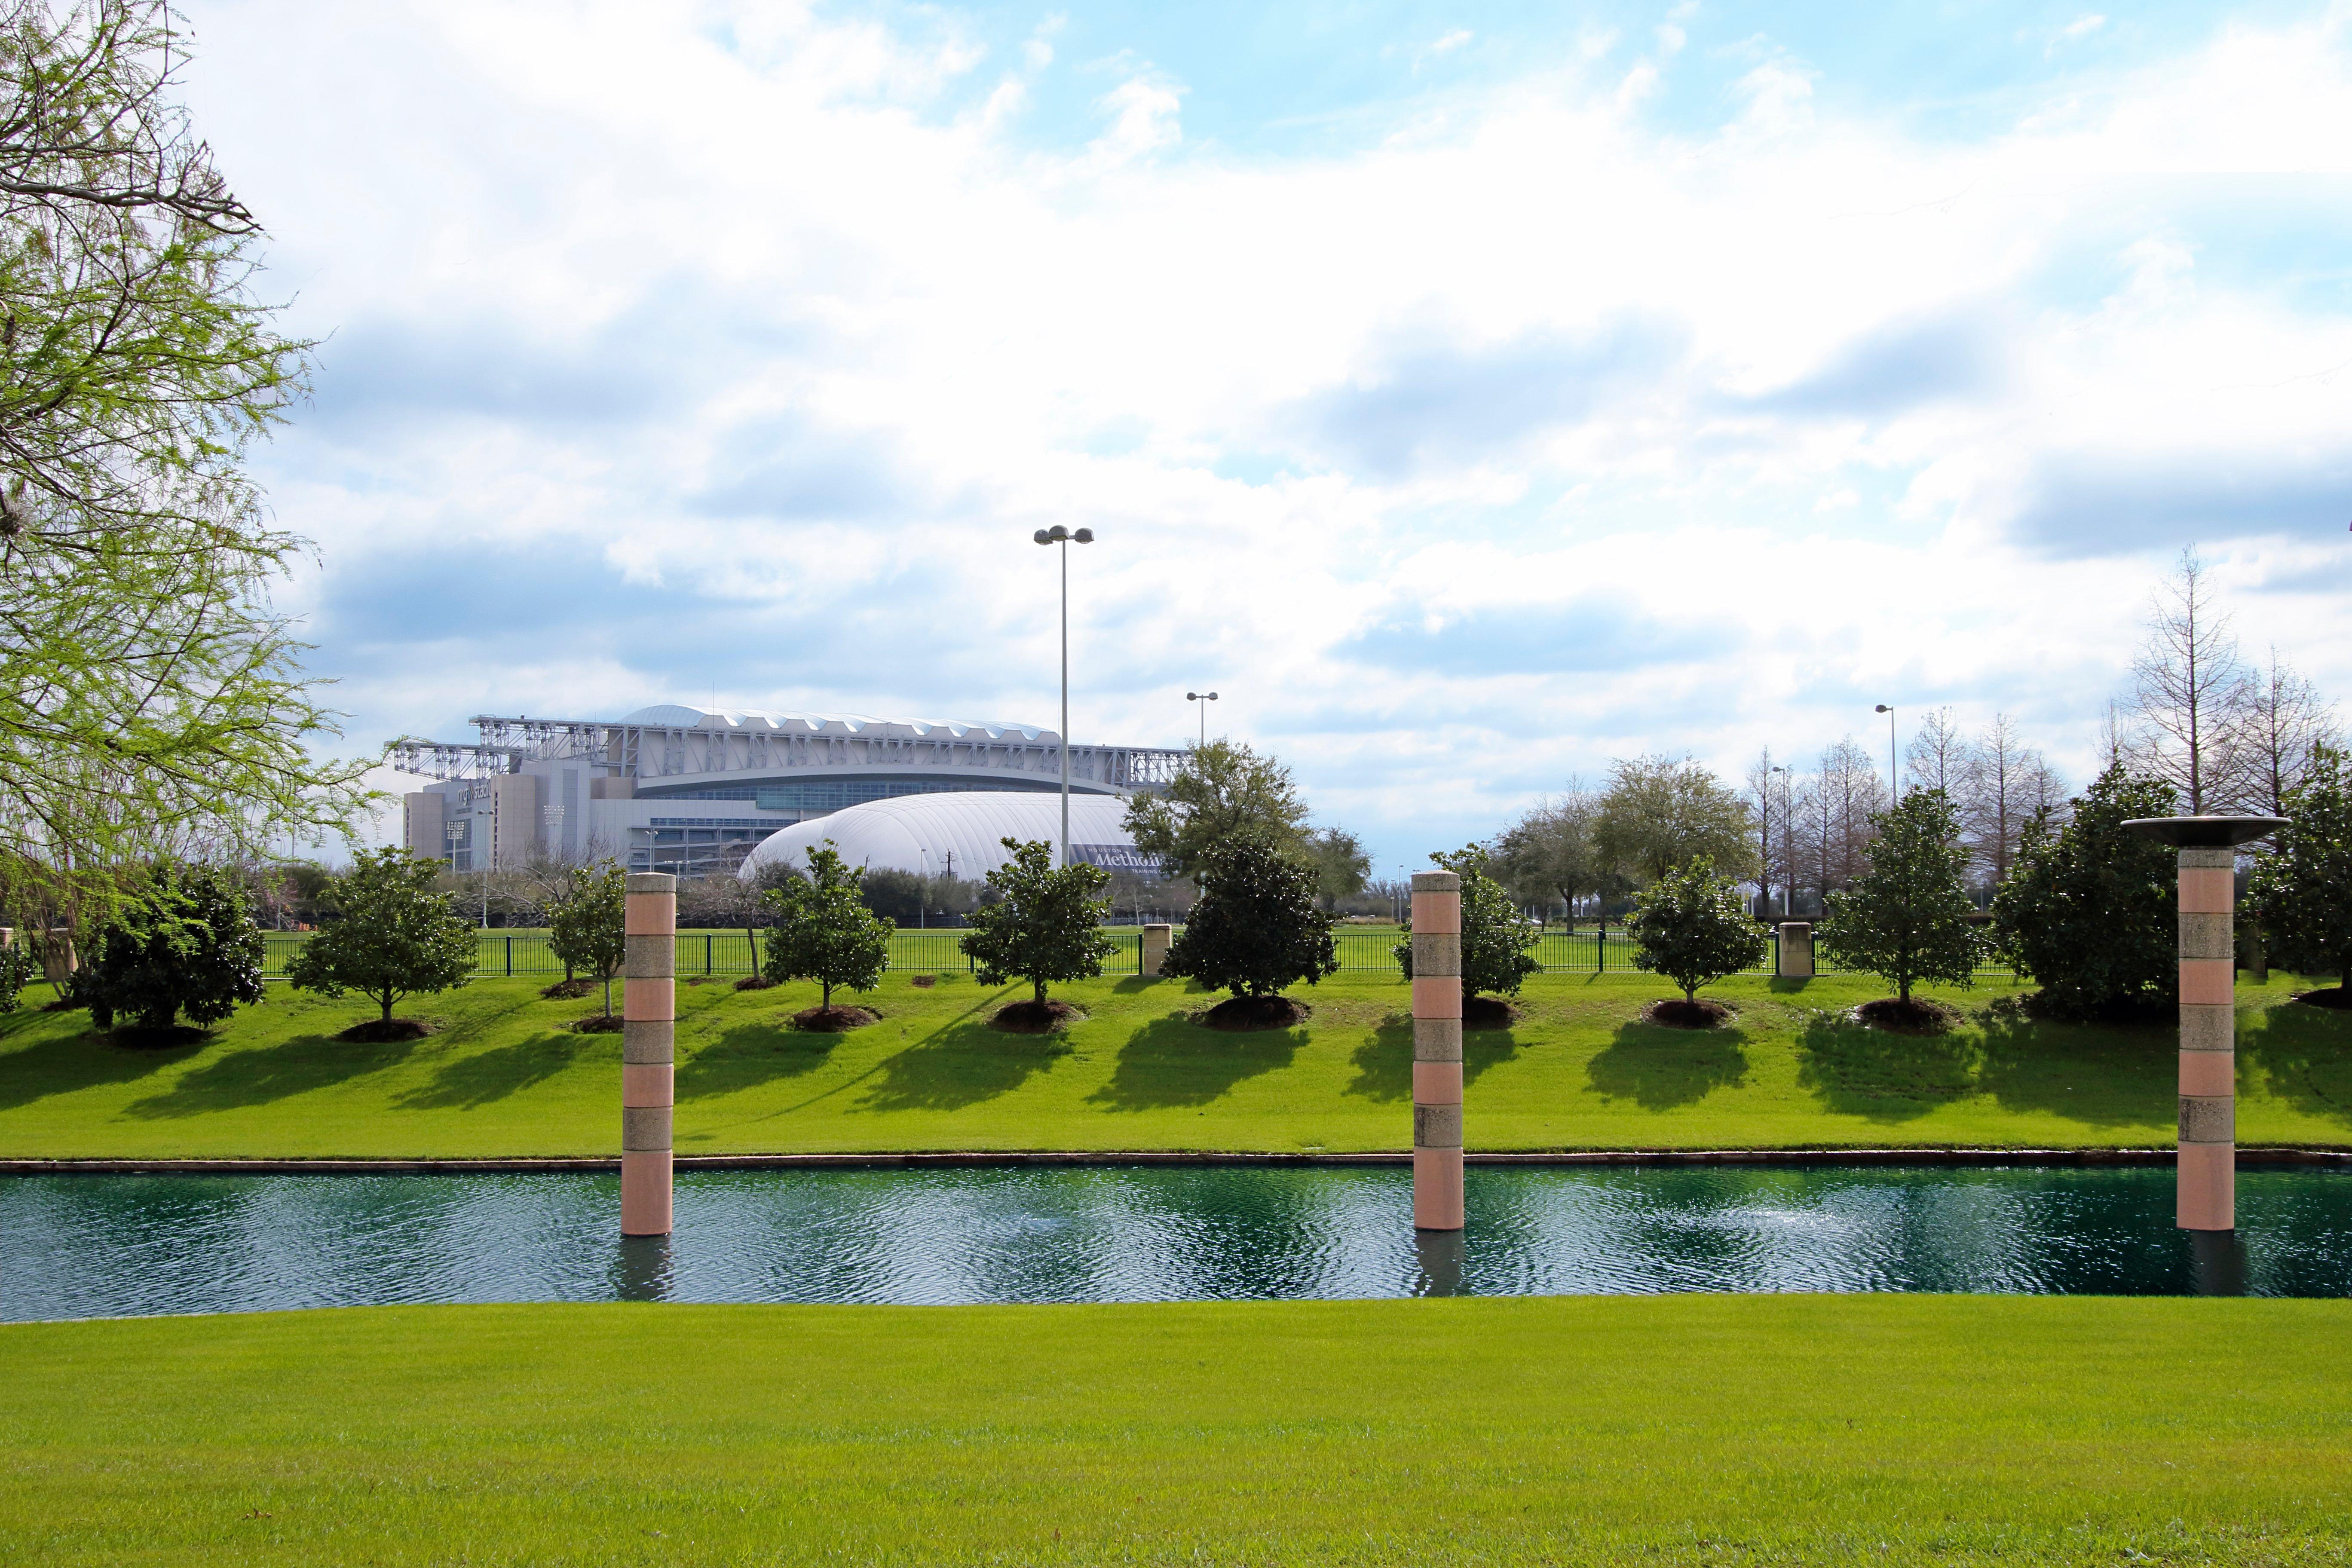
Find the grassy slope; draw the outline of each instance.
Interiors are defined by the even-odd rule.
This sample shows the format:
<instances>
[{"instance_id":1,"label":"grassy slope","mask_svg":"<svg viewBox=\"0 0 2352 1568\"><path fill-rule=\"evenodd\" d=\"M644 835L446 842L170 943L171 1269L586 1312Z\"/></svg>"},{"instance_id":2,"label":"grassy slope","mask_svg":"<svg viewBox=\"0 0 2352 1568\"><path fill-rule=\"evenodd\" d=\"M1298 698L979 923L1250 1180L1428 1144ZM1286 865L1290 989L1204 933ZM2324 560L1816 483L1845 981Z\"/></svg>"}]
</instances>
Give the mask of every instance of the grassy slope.
<instances>
[{"instance_id":1,"label":"grassy slope","mask_svg":"<svg viewBox=\"0 0 2352 1568\"><path fill-rule=\"evenodd\" d=\"M782 1026L816 995L813 985L738 994L727 985L681 986L677 1129L680 1152L962 1148L1399 1149L1410 1140L1408 991L1390 977L1341 976L1307 994L1317 1011L1306 1030L1241 1036L1213 1034L1187 1021L1209 998L1175 982L1130 979L1067 988L1095 1016L1061 1039L1005 1037L982 1023L1005 994L955 978L927 993L895 976L872 999L885 1021L847 1037L806 1036ZM1743 1009L1737 1028L1696 1035L1629 1022L1642 1003L1667 990L1646 976L1535 978L1520 1024L1469 1037L1468 1131L1472 1148L1908 1143L2147 1144L2171 1141L2176 1069L2168 1030L2045 1026L1982 1010L1969 1028L1940 1040L1887 1037L1839 1023L1835 1011L1878 993L1871 980L1728 981L1714 992ZM87 1014L0 1017L0 1156L608 1153L616 1146L619 1039L557 1029L589 1005L540 1001L532 983L494 980L404 1006L448 1026L416 1045L350 1046L327 1037L369 1013L365 1004L320 1002L279 988L198 1047L134 1052L89 1037ZM2285 979L2242 994L2239 1136L2245 1142L2352 1143L2352 1018L2286 1003ZM1945 994L1981 1009L2002 987Z\"/></svg>"},{"instance_id":2,"label":"grassy slope","mask_svg":"<svg viewBox=\"0 0 2352 1568\"><path fill-rule=\"evenodd\" d=\"M0 1559L10 1563L1329 1562L2341 1562L2352 1530L2352 1302L1887 1296L1521 1300L937 1309L606 1306L397 1309L0 1327Z\"/></svg>"}]
</instances>

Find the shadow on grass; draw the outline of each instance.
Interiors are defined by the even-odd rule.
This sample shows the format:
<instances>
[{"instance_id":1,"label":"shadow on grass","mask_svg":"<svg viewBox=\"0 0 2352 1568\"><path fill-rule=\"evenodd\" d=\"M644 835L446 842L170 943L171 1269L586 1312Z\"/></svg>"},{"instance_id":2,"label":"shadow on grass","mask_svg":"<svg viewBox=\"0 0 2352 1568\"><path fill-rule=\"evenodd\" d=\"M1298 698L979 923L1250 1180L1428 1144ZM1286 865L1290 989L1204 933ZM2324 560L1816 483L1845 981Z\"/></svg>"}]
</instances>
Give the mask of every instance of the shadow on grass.
<instances>
[{"instance_id":1,"label":"shadow on grass","mask_svg":"<svg viewBox=\"0 0 2352 1568\"><path fill-rule=\"evenodd\" d=\"M401 1094L393 1103L400 1110L470 1109L500 1100L561 1073L579 1058L580 1037L544 1036L510 1045L454 1057L440 1067L430 1082Z\"/></svg>"},{"instance_id":2,"label":"shadow on grass","mask_svg":"<svg viewBox=\"0 0 2352 1568\"><path fill-rule=\"evenodd\" d=\"M954 1110L1009 1093L1074 1049L1060 1035L1024 1036L998 1030L978 1022L960 1022L886 1059L874 1072L877 1079L861 1100L862 1109L885 1112L913 1110Z\"/></svg>"},{"instance_id":3,"label":"shadow on grass","mask_svg":"<svg viewBox=\"0 0 2352 1568\"><path fill-rule=\"evenodd\" d=\"M305 1036L271 1047L230 1052L182 1076L170 1089L126 1106L127 1114L148 1120L172 1119L269 1103L397 1066L415 1049L417 1041L352 1045L319 1036Z\"/></svg>"},{"instance_id":4,"label":"shadow on grass","mask_svg":"<svg viewBox=\"0 0 2352 1568\"><path fill-rule=\"evenodd\" d=\"M2283 1001L2242 1020L2239 1046L2242 1071L2261 1074L2265 1091L2302 1113L2352 1125L2352 1014Z\"/></svg>"},{"instance_id":5,"label":"shadow on grass","mask_svg":"<svg viewBox=\"0 0 2352 1568\"><path fill-rule=\"evenodd\" d=\"M1111 988L1115 994L1130 995L1147 993L1156 988L1168 987L1181 993L1187 988L1189 983L1185 980L1171 976L1150 976L1129 975L1116 982Z\"/></svg>"},{"instance_id":6,"label":"shadow on grass","mask_svg":"<svg viewBox=\"0 0 2352 1568\"><path fill-rule=\"evenodd\" d=\"M1342 1092L1380 1102L1400 1102L1411 1099L1413 1056L1412 1022L1409 1014L1391 1014L1381 1022L1371 1037L1357 1047L1350 1059L1357 1074ZM1465 1030L1464 1038L1464 1078L1465 1089L1488 1069L1514 1059L1522 1045L1511 1027Z\"/></svg>"},{"instance_id":7,"label":"shadow on grass","mask_svg":"<svg viewBox=\"0 0 2352 1568\"><path fill-rule=\"evenodd\" d=\"M1693 1030L1631 1021L1619 1026L1610 1046L1591 1058L1586 1070L1592 1088L1607 1099L1630 1099L1646 1110L1666 1110L1695 1103L1718 1089L1738 1087L1746 1079L1745 1034L1737 1028Z\"/></svg>"},{"instance_id":8,"label":"shadow on grass","mask_svg":"<svg viewBox=\"0 0 2352 1568\"><path fill-rule=\"evenodd\" d=\"M1308 1037L1304 1028L1239 1031L1211 1030L1192 1023L1180 1011L1142 1026L1122 1044L1111 1079L1088 1096L1088 1102L1121 1111L1203 1106L1222 1097L1244 1079L1286 1068Z\"/></svg>"},{"instance_id":9,"label":"shadow on grass","mask_svg":"<svg viewBox=\"0 0 2352 1568\"><path fill-rule=\"evenodd\" d=\"M202 1043L162 1048L130 1048L113 1044L89 1031L0 1054L0 1110L16 1108L47 1097L105 1086L134 1082L166 1066L184 1061L205 1047Z\"/></svg>"},{"instance_id":10,"label":"shadow on grass","mask_svg":"<svg viewBox=\"0 0 2352 1568\"><path fill-rule=\"evenodd\" d=\"M1866 1027L1837 1013L1813 1013L1797 1039L1798 1083L1826 1109L1878 1121L1910 1121L1979 1091L1979 1041L1964 1028L1942 1035L1911 1036Z\"/></svg>"},{"instance_id":11,"label":"shadow on grass","mask_svg":"<svg viewBox=\"0 0 2352 1568\"><path fill-rule=\"evenodd\" d=\"M1801 994L1813 982L1811 977L1792 977L1774 976L1768 980L1767 988L1769 993L1775 994Z\"/></svg>"},{"instance_id":12,"label":"shadow on grass","mask_svg":"<svg viewBox=\"0 0 2352 1568\"><path fill-rule=\"evenodd\" d=\"M1982 1055L1977 1087L2008 1110L2042 1110L2100 1128L2142 1127L2168 1131L2176 1125L2178 1107L2178 1028L2169 1021L2124 1024L2064 1022L2032 1018L2013 1000L2003 1000L1979 1014Z\"/></svg>"},{"instance_id":13,"label":"shadow on grass","mask_svg":"<svg viewBox=\"0 0 2352 1568\"><path fill-rule=\"evenodd\" d=\"M719 1096L754 1088L772 1081L804 1076L824 1065L845 1036L839 1034L783 1028L775 1023L747 1023L731 1027L683 1058L677 1068L675 1094L681 1100Z\"/></svg>"}]
</instances>

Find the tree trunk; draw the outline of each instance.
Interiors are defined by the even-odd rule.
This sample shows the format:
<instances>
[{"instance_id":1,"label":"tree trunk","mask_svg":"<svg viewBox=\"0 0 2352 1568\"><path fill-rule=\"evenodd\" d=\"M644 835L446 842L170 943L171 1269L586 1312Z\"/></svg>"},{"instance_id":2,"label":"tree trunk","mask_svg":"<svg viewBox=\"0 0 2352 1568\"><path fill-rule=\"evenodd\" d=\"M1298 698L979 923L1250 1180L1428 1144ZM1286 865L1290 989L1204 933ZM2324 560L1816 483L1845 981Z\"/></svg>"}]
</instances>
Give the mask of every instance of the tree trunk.
<instances>
[{"instance_id":1,"label":"tree trunk","mask_svg":"<svg viewBox=\"0 0 2352 1568\"><path fill-rule=\"evenodd\" d=\"M603 979L603 994L604 1015L608 1019L611 1016L611 976L608 973Z\"/></svg>"},{"instance_id":2,"label":"tree trunk","mask_svg":"<svg viewBox=\"0 0 2352 1568\"><path fill-rule=\"evenodd\" d=\"M821 982L822 991L822 1007L829 1011L831 1006L830 998L832 986L832 983L828 980Z\"/></svg>"},{"instance_id":3,"label":"tree trunk","mask_svg":"<svg viewBox=\"0 0 2352 1568\"><path fill-rule=\"evenodd\" d=\"M746 931L751 955L751 972L753 978L759 978L761 974L761 958L755 928L747 925Z\"/></svg>"},{"instance_id":4,"label":"tree trunk","mask_svg":"<svg viewBox=\"0 0 2352 1568\"><path fill-rule=\"evenodd\" d=\"M1046 1004L1046 985L1043 981L1033 982L1034 994L1034 1004L1041 1008Z\"/></svg>"},{"instance_id":5,"label":"tree trunk","mask_svg":"<svg viewBox=\"0 0 2352 1568\"><path fill-rule=\"evenodd\" d=\"M381 1022L387 1027L392 1021L392 1011L396 996L392 993L388 992L378 995L381 1010Z\"/></svg>"}]
</instances>

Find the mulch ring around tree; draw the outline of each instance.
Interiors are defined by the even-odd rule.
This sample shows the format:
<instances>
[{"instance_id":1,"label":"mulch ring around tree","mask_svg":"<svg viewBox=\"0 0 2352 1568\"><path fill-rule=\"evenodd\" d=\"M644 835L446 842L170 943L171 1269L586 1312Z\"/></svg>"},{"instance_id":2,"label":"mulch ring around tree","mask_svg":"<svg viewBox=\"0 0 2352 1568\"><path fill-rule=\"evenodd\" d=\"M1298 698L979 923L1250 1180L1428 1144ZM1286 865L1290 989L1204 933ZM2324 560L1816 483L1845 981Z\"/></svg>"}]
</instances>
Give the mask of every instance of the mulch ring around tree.
<instances>
[{"instance_id":1,"label":"mulch ring around tree","mask_svg":"<svg viewBox=\"0 0 2352 1568\"><path fill-rule=\"evenodd\" d=\"M205 1030L190 1026L176 1024L158 1028L126 1025L116 1026L104 1037L115 1046L126 1048L146 1050L176 1048L203 1043L210 1037Z\"/></svg>"},{"instance_id":2,"label":"mulch ring around tree","mask_svg":"<svg viewBox=\"0 0 2352 1568\"><path fill-rule=\"evenodd\" d=\"M1232 997L1195 1016L1193 1021L1204 1027L1233 1032L1244 1032L1291 1027L1302 1025L1311 1016L1312 1008L1281 994Z\"/></svg>"},{"instance_id":3,"label":"mulch ring around tree","mask_svg":"<svg viewBox=\"0 0 2352 1568\"><path fill-rule=\"evenodd\" d=\"M990 1026L1006 1032L1033 1035L1047 1034L1084 1020L1090 1016L1085 1010L1072 1004L1056 999L1050 999L1042 1004L1032 1001L1014 1002L998 1010L989 1020Z\"/></svg>"},{"instance_id":4,"label":"mulch ring around tree","mask_svg":"<svg viewBox=\"0 0 2352 1568\"><path fill-rule=\"evenodd\" d=\"M761 990L773 987L777 983L773 980L763 975L755 974L743 977L733 982L734 989L740 992Z\"/></svg>"},{"instance_id":5,"label":"mulch ring around tree","mask_svg":"<svg viewBox=\"0 0 2352 1568\"><path fill-rule=\"evenodd\" d=\"M1734 1009L1723 1003L1711 999L1670 998L1653 1002L1645 1005L1638 1016L1641 1021L1664 1026L1685 1029L1709 1029L1731 1022L1737 1016Z\"/></svg>"},{"instance_id":6,"label":"mulch ring around tree","mask_svg":"<svg viewBox=\"0 0 2352 1568\"><path fill-rule=\"evenodd\" d=\"M2336 1010L2352 1010L2352 990L2340 985L2336 987L2304 992L2295 996L2294 1000L2305 1005Z\"/></svg>"},{"instance_id":7,"label":"mulch ring around tree","mask_svg":"<svg viewBox=\"0 0 2352 1568\"><path fill-rule=\"evenodd\" d=\"M618 1033L624 1030L624 1018L620 1013L607 1014L598 1013L577 1019L570 1026L574 1033Z\"/></svg>"},{"instance_id":8,"label":"mulch ring around tree","mask_svg":"<svg viewBox=\"0 0 2352 1568\"><path fill-rule=\"evenodd\" d=\"M1507 1027L1522 1016L1521 1010L1506 999L1471 994L1463 1000L1463 1024L1465 1030L1477 1030Z\"/></svg>"},{"instance_id":9,"label":"mulch ring around tree","mask_svg":"<svg viewBox=\"0 0 2352 1568\"><path fill-rule=\"evenodd\" d=\"M1943 1033L1965 1019L1963 1011L1946 1003L1914 996L1908 1003L1891 997L1874 1000L1853 1009L1851 1017L1866 1026L1899 1034L1915 1035L1935 1035Z\"/></svg>"},{"instance_id":10,"label":"mulch ring around tree","mask_svg":"<svg viewBox=\"0 0 2352 1568\"><path fill-rule=\"evenodd\" d=\"M400 1043L424 1038L434 1033L436 1026L427 1020L396 1017L389 1020L371 1019L352 1026L331 1037L337 1041L352 1044Z\"/></svg>"},{"instance_id":11,"label":"mulch ring around tree","mask_svg":"<svg viewBox=\"0 0 2352 1568\"><path fill-rule=\"evenodd\" d=\"M873 1010L856 1006L837 1005L806 1008L791 1016L794 1027L815 1032L839 1033L866 1026L879 1021L879 1015Z\"/></svg>"},{"instance_id":12,"label":"mulch ring around tree","mask_svg":"<svg viewBox=\"0 0 2352 1568\"><path fill-rule=\"evenodd\" d=\"M583 977L557 982L542 988L539 994L543 998L552 1000L573 1000L589 995L599 983Z\"/></svg>"}]
</instances>

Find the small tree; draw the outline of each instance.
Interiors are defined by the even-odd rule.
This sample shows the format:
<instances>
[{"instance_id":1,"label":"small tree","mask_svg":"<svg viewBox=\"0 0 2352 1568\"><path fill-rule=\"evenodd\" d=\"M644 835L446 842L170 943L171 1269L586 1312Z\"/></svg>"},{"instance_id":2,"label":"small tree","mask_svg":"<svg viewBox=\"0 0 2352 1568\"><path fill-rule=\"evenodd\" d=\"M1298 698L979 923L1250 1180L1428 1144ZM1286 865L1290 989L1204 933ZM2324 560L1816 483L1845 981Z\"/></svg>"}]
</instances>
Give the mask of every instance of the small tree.
<instances>
[{"instance_id":1,"label":"small tree","mask_svg":"<svg viewBox=\"0 0 2352 1568\"><path fill-rule=\"evenodd\" d=\"M1118 943L1098 928L1109 903L1097 896L1110 880L1108 871L1082 863L1055 869L1047 842L1000 840L1014 856L1011 862L986 874L987 889L995 898L973 910L961 946L974 962L981 982L996 986L1019 978L1033 984L1034 1004L1045 1005L1048 984L1097 977Z\"/></svg>"},{"instance_id":2,"label":"small tree","mask_svg":"<svg viewBox=\"0 0 2352 1568\"><path fill-rule=\"evenodd\" d=\"M166 864L157 867L136 895L117 906L99 932L92 961L75 977L76 996L89 1004L97 1028L110 1028L118 1013L143 1030L168 1030L182 1011L196 1026L206 1026L229 1017L236 1005L262 1000L263 942L240 881L226 869Z\"/></svg>"},{"instance_id":3,"label":"small tree","mask_svg":"<svg viewBox=\"0 0 2352 1568\"><path fill-rule=\"evenodd\" d=\"M2298 973L2336 975L2340 986L2352 991L2352 778L2347 778L2345 752L2324 746L2315 749L2300 784L2286 794L2283 803L2290 826L2275 834L2276 851L2259 861L2250 879L2248 908L2260 919L2274 961Z\"/></svg>"},{"instance_id":4,"label":"small tree","mask_svg":"<svg viewBox=\"0 0 2352 1568\"><path fill-rule=\"evenodd\" d=\"M1895 985L1899 1001L1908 1005L1915 983L1931 979L1969 986L1982 946L1968 918L1974 910L1962 880L1970 856L1959 840L1957 809L1942 789L1913 789L1892 810L1875 816L1870 869L1849 892L1832 894L1819 934L1823 950L1836 962L1877 974Z\"/></svg>"},{"instance_id":5,"label":"small tree","mask_svg":"<svg viewBox=\"0 0 2352 1568\"><path fill-rule=\"evenodd\" d=\"M41 973L41 967L27 941L12 940L0 946L0 1016L16 1010L22 990Z\"/></svg>"},{"instance_id":6,"label":"small tree","mask_svg":"<svg viewBox=\"0 0 2352 1568\"><path fill-rule=\"evenodd\" d=\"M1245 829L1261 829L1283 848L1308 850L1307 811L1287 767L1272 755L1261 756L1246 744L1220 740L1192 749L1174 778L1158 793L1135 795L1128 802L1123 823L1142 856L1160 863L1163 876L1198 880L1206 854L1214 847Z\"/></svg>"},{"instance_id":7,"label":"small tree","mask_svg":"<svg viewBox=\"0 0 2352 1568\"><path fill-rule=\"evenodd\" d=\"M1526 976L1540 967L1532 952L1540 937L1540 928L1521 916L1508 889L1489 874L1487 852L1474 844L1455 851L1432 853L1429 858L1439 868L1454 872L1461 879L1461 959L1464 999L1478 994L1517 995ZM1410 916L1403 922L1403 937L1392 950L1408 981L1412 975Z\"/></svg>"},{"instance_id":8,"label":"small tree","mask_svg":"<svg viewBox=\"0 0 2352 1568\"><path fill-rule=\"evenodd\" d=\"M391 847L359 852L337 889L341 916L304 944L288 968L292 986L334 998L354 990L380 1005L382 1026L391 1026L393 1006L404 996L464 986L478 963L477 942L471 926L450 912L446 899L434 889L439 864Z\"/></svg>"},{"instance_id":9,"label":"small tree","mask_svg":"<svg viewBox=\"0 0 2352 1568\"><path fill-rule=\"evenodd\" d=\"M2178 994L2177 858L2173 849L2122 829L2124 820L2172 816L2177 797L2172 785L2159 779L2133 777L2120 762L2111 764L2072 806L2072 819L2055 832L2045 811L2028 821L2010 879L1997 891L1993 904L1995 950L2020 972L2041 984L2043 1005L2062 1015L2083 1016L2116 1007L2134 1008L2173 1003Z\"/></svg>"},{"instance_id":10,"label":"small tree","mask_svg":"<svg viewBox=\"0 0 2352 1568\"><path fill-rule=\"evenodd\" d=\"M830 1011L832 990L838 984L861 992L876 986L886 969L894 921L874 914L861 900L862 868L847 867L829 838L808 851L809 873L805 879L795 878L764 893L763 900L774 918L767 934L766 976L775 981L814 978L823 986L823 1007Z\"/></svg>"},{"instance_id":11,"label":"small tree","mask_svg":"<svg viewBox=\"0 0 2352 1568\"><path fill-rule=\"evenodd\" d=\"M610 858L594 866L571 868L563 891L550 908L550 949L564 965L567 984L578 969L584 969L603 982L604 1016L609 1019L612 1010L611 984L625 959L625 870Z\"/></svg>"},{"instance_id":12,"label":"small tree","mask_svg":"<svg viewBox=\"0 0 2352 1568\"><path fill-rule=\"evenodd\" d=\"M1161 968L1166 974L1196 978L1211 989L1226 988L1236 997L1274 995L1298 980L1312 984L1339 969L1331 917L1318 909L1319 867L1285 851L1265 832L1248 831L1206 851L1198 859L1203 891L1181 932L1171 942Z\"/></svg>"},{"instance_id":13,"label":"small tree","mask_svg":"<svg viewBox=\"0 0 2352 1568\"><path fill-rule=\"evenodd\" d=\"M1696 989L1761 963L1769 945L1761 927L1748 912L1734 881L1717 875L1711 859L1703 856L1657 879L1649 888L1638 892L1625 928L1636 943L1635 967L1666 976L1684 990L1685 1001L1695 1001Z\"/></svg>"}]
</instances>

